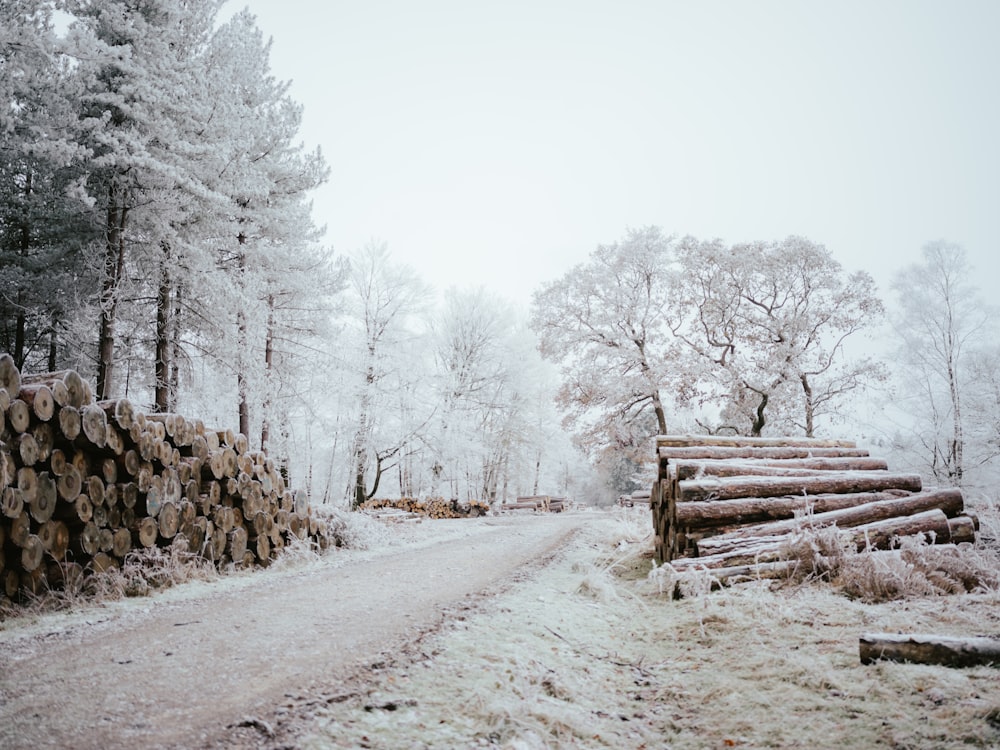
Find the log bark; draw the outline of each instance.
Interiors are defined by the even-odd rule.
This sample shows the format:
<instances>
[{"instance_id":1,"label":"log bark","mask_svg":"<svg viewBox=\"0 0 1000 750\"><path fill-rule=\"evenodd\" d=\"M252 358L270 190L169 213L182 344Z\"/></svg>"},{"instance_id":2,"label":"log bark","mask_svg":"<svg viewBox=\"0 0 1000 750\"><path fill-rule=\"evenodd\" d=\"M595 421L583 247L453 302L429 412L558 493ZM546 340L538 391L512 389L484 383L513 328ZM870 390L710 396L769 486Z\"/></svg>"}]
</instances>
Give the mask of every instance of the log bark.
<instances>
[{"instance_id":1,"label":"log bark","mask_svg":"<svg viewBox=\"0 0 1000 750\"><path fill-rule=\"evenodd\" d=\"M954 488L920 493L901 498L876 501L848 508L819 513L772 523L748 525L727 534L703 539L696 543L698 554L714 554L737 548L749 538L781 535L804 529L812 529L835 525L841 528L848 528L896 517L909 516L928 510L940 509L950 518L960 516L964 508L962 492ZM956 529L961 526L956 522Z\"/></svg>"},{"instance_id":2,"label":"log bark","mask_svg":"<svg viewBox=\"0 0 1000 750\"><path fill-rule=\"evenodd\" d=\"M738 436L688 435L660 435L656 437L656 447L699 447L703 446L724 447L804 447L827 448L856 448L856 443L850 440L795 437L760 437Z\"/></svg>"},{"instance_id":3,"label":"log bark","mask_svg":"<svg viewBox=\"0 0 1000 750\"><path fill-rule=\"evenodd\" d=\"M842 471L886 471L888 467L886 460L871 458L806 458L802 459L772 459L748 460L744 459L685 461L671 463L673 473L681 480L692 479L701 476L731 476L754 475L788 476L805 475L815 472Z\"/></svg>"},{"instance_id":4,"label":"log bark","mask_svg":"<svg viewBox=\"0 0 1000 750\"><path fill-rule=\"evenodd\" d=\"M948 543L948 519L942 510L932 510L902 518L893 518L844 530L840 533L845 542L853 544L858 551L869 549L888 549L894 546L899 537L923 535L930 543ZM779 561L784 551L787 535L767 537L750 537L743 545L726 552L696 557L674 559L670 563L678 570L694 569L698 567L713 568L740 566Z\"/></svg>"},{"instance_id":5,"label":"log bark","mask_svg":"<svg viewBox=\"0 0 1000 750\"><path fill-rule=\"evenodd\" d=\"M750 447L733 447L693 446L687 447L658 449L659 460L669 462L681 460L708 459L798 459L821 457L869 457L868 450L852 448L767 447L758 448Z\"/></svg>"},{"instance_id":6,"label":"log bark","mask_svg":"<svg viewBox=\"0 0 1000 750\"><path fill-rule=\"evenodd\" d=\"M791 477L763 477L751 476L710 478L678 482L677 503L687 502L759 497L772 497L836 493L855 493L897 489L916 492L922 488L920 475L883 472L838 472L819 476Z\"/></svg>"},{"instance_id":7,"label":"log bark","mask_svg":"<svg viewBox=\"0 0 1000 750\"><path fill-rule=\"evenodd\" d=\"M987 666L1000 666L1000 637L951 637L936 635L912 634L870 633L859 636L859 655L862 664L871 664L879 660L939 665L952 667Z\"/></svg>"}]
</instances>

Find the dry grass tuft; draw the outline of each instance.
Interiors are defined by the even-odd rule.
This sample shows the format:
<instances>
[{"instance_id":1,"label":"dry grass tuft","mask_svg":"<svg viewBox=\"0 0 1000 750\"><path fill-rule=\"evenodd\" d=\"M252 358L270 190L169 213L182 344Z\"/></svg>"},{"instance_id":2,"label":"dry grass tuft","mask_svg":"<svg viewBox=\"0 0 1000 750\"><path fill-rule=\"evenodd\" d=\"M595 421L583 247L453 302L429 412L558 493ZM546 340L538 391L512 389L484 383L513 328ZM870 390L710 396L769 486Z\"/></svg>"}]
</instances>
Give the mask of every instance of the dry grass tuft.
<instances>
[{"instance_id":1,"label":"dry grass tuft","mask_svg":"<svg viewBox=\"0 0 1000 750\"><path fill-rule=\"evenodd\" d=\"M363 513L349 511L330 505L313 506L313 512L317 517L326 522L335 546L350 549L365 550L391 544L391 535L383 524Z\"/></svg>"}]
</instances>

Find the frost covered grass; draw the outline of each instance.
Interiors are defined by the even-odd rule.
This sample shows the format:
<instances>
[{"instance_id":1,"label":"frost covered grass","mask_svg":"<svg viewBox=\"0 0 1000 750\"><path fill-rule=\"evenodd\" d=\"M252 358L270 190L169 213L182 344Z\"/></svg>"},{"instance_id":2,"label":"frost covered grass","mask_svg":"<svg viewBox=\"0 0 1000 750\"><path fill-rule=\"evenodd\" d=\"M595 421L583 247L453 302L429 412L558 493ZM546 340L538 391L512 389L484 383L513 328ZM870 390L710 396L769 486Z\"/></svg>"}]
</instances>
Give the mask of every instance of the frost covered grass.
<instances>
[{"instance_id":1,"label":"frost covered grass","mask_svg":"<svg viewBox=\"0 0 1000 750\"><path fill-rule=\"evenodd\" d=\"M647 576L651 568L643 515L600 518L543 572L505 594L489 598L477 613L458 612L446 628L420 642L414 652L373 672L363 694L318 710L296 740L304 748L390 747L397 748L461 747L550 748L865 747L925 748L994 747L1000 744L1000 670L984 667L960 669L896 663L860 664L857 637L865 631L919 631L959 636L1000 632L1000 596L994 591L902 599L874 604L848 598L825 581L781 586L762 580L720 590L693 586L690 598L672 600Z\"/></svg>"}]
</instances>

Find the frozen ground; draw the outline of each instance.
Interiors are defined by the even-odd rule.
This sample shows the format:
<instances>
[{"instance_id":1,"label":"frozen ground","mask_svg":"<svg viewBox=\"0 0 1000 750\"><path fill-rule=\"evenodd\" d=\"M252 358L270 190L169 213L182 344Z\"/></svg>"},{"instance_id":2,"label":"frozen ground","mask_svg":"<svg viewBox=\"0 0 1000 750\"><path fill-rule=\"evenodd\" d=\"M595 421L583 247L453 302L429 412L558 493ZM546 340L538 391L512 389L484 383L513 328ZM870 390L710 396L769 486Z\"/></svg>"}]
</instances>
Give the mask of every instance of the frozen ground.
<instances>
[{"instance_id":1,"label":"frozen ground","mask_svg":"<svg viewBox=\"0 0 1000 750\"><path fill-rule=\"evenodd\" d=\"M988 667L964 669L885 663L863 667L858 660L858 636L865 631L898 631L969 635L1000 633L1000 597L996 592L917 598L875 605L851 600L822 583L777 588L763 581L674 601L660 594L649 574L648 514L638 511L394 524L385 544L370 552L340 553L283 570L176 588L159 596L7 625L0 632L0 747L58 747L56 728L78 726L73 747L329 748L623 748L832 747L959 748L1000 746L1000 670ZM184 678L172 665L180 654L200 647L181 704L169 705L165 685ZM140 642L138 662L119 664L122 642ZM446 593L447 582L478 574L463 592ZM89 715L71 708L80 693L88 695ZM96 733L109 716L115 718L117 735ZM216 612L234 608L228 627L215 623ZM339 611L361 631L333 621ZM344 585L358 600L333 592Z\"/></svg>"}]
</instances>

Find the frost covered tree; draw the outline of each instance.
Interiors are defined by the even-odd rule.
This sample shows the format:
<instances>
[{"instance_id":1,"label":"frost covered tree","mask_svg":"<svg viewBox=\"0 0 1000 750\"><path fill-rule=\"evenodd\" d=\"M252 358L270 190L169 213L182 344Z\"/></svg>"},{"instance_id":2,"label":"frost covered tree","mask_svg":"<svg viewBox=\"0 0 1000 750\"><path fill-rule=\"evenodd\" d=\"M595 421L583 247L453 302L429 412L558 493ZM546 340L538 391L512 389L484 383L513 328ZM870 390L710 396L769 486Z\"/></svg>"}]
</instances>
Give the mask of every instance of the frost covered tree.
<instances>
[{"instance_id":1,"label":"frost covered tree","mask_svg":"<svg viewBox=\"0 0 1000 750\"><path fill-rule=\"evenodd\" d=\"M740 434L761 435L767 424L783 432L795 431L813 437L820 419L837 413L845 398L864 385L884 378L882 366L870 358L848 359L843 351L847 340L878 321L884 311L871 276L864 272L847 273L825 248L799 236L776 242L757 242L727 246L719 241L683 240L678 247L670 319L671 331L686 344L687 358L695 357L687 371L689 397L701 403L721 403L720 425Z\"/></svg>"},{"instance_id":2,"label":"frost covered tree","mask_svg":"<svg viewBox=\"0 0 1000 750\"><path fill-rule=\"evenodd\" d=\"M217 144L219 169L212 182L214 190L227 196L228 238L219 244L218 263L229 283L225 298L233 312L218 356L220 362L234 362L240 431L250 435L253 410L264 441L268 438L269 411L275 400L274 344L283 320L280 310L291 310L289 300L297 294L296 310L319 309L321 296L335 291L337 275L324 251L316 245L321 234L312 221L309 195L327 178L328 169L319 149L308 153L297 139L303 109L288 96L288 83L276 80L269 69L270 43L264 39L253 16L245 11L237 14L218 30L208 51L208 67L214 88L212 141Z\"/></svg>"},{"instance_id":3,"label":"frost covered tree","mask_svg":"<svg viewBox=\"0 0 1000 750\"><path fill-rule=\"evenodd\" d=\"M594 452L611 443L623 449L646 450L645 440L652 432L666 433L668 426L664 402L676 379L670 355L675 342L666 324L674 240L663 235L658 227L629 230L621 241L596 247L588 262L577 266L555 281L546 284L533 295L531 326L539 337L541 354L561 367L562 383L558 397L583 445Z\"/></svg>"},{"instance_id":4,"label":"frost covered tree","mask_svg":"<svg viewBox=\"0 0 1000 750\"><path fill-rule=\"evenodd\" d=\"M997 334L994 311L983 304L973 283L973 271L961 246L938 240L923 247L923 260L900 271L894 279L893 288L896 293L896 312L893 326L901 345L898 352L899 361L905 364L906 377L899 384L913 422L913 448L921 457L924 467L938 480L956 485L962 485L967 469L969 415L966 402L975 391L978 405L986 409L985 422L989 424L991 410L990 390L996 386L983 369L993 356L988 344ZM996 454L996 436L986 427L983 441L974 447L978 464ZM984 414L976 414L976 423L982 423Z\"/></svg>"},{"instance_id":5,"label":"frost covered tree","mask_svg":"<svg viewBox=\"0 0 1000 750\"><path fill-rule=\"evenodd\" d=\"M351 505L356 508L376 493L385 473L391 468L411 436L404 433L399 421L392 418L396 412L388 407L400 389L400 381L411 382L421 376L415 340L419 333L418 321L429 298L429 289L410 269L392 260L385 243L373 241L349 257L347 276L347 329L343 348L346 366L353 372L355 387L355 427L349 457L350 474L348 492Z\"/></svg>"},{"instance_id":6,"label":"frost covered tree","mask_svg":"<svg viewBox=\"0 0 1000 750\"><path fill-rule=\"evenodd\" d=\"M78 84L65 57L60 54L60 44L53 27L53 5L32 0L11 0L0 5L0 101L5 103L0 109L0 268L0 350L10 352L20 368L56 369L63 361L61 354L66 321L73 316L75 290L91 281L80 272L79 251L86 234L75 221L77 206L66 194L76 192L81 174L79 161L84 152L76 142L74 102Z\"/></svg>"}]
</instances>

